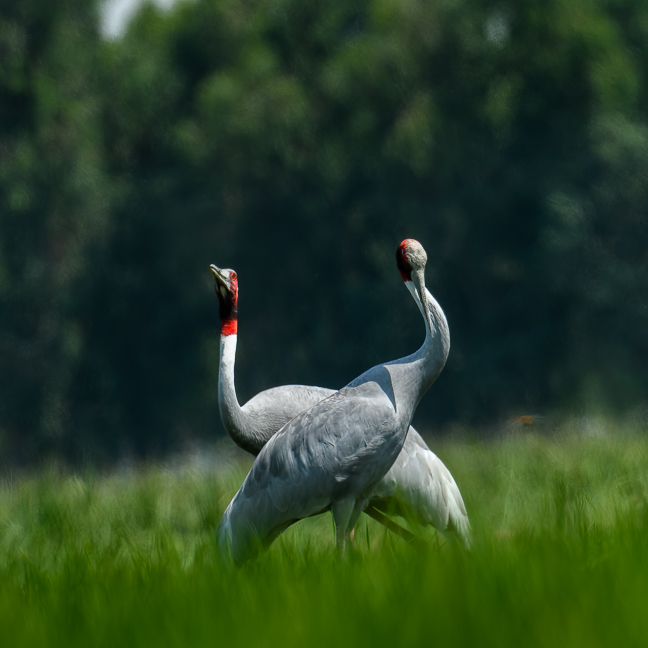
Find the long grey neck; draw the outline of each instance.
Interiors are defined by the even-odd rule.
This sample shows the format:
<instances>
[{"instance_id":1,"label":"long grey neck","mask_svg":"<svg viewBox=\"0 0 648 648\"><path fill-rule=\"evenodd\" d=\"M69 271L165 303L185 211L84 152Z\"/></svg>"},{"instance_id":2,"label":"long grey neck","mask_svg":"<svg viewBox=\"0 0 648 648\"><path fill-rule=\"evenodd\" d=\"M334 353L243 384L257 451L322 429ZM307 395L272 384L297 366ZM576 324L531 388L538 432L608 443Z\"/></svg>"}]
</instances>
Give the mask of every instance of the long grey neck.
<instances>
[{"instance_id":1,"label":"long grey neck","mask_svg":"<svg viewBox=\"0 0 648 648\"><path fill-rule=\"evenodd\" d=\"M426 336L423 344L420 349L411 355L387 364L398 409L411 417L421 398L438 377L446 362L450 347L450 336L448 324L443 311L438 303L426 288L431 325L431 329L425 316ZM423 314L423 308L420 300L416 299L419 308Z\"/></svg>"},{"instance_id":2,"label":"long grey neck","mask_svg":"<svg viewBox=\"0 0 648 648\"><path fill-rule=\"evenodd\" d=\"M257 439L248 416L243 411L237 399L234 378L234 370L237 341L237 334L221 335L220 344L220 362L218 392L219 407L221 419L229 435L239 447L257 456L264 443L264 439Z\"/></svg>"}]
</instances>

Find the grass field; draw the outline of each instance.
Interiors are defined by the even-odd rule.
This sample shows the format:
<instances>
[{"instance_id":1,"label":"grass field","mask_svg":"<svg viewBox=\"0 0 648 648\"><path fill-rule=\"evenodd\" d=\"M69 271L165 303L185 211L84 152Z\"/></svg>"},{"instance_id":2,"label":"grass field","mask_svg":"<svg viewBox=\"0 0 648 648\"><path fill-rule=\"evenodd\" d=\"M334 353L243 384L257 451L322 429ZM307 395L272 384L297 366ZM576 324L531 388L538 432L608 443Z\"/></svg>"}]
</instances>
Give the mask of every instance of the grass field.
<instances>
[{"instance_id":1,"label":"grass field","mask_svg":"<svg viewBox=\"0 0 648 648\"><path fill-rule=\"evenodd\" d=\"M221 564L214 539L221 512L244 477L248 463L214 458L124 470L109 474L64 474L53 468L31 476L5 476L0 491L0 646L334 646L419 645L506 646L646 646L648 635L648 436L640 428L630 431L603 424L596 434L571 429L545 436L517 432L489 442L466 440L431 444L455 476L464 496L474 529L474 548L469 554L432 536L424 546L411 546L363 516L357 528L354 552L343 562L334 557L332 521L329 514L296 524L256 563L234 571Z\"/></svg>"}]
</instances>

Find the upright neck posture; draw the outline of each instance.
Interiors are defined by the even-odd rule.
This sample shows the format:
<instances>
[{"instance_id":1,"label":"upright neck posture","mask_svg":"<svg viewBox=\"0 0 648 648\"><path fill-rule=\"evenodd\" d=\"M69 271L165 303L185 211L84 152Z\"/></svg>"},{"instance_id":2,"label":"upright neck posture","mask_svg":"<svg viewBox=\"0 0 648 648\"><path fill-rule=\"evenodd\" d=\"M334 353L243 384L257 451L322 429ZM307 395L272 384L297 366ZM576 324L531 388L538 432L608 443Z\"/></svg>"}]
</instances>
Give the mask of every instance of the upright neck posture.
<instances>
[{"instance_id":1,"label":"upright neck posture","mask_svg":"<svg viewBox=\"0 0 648 648\"><path fill-rule=\"evenodd\" d=\"M219 385L219 408L222 421L229 435L239 447L255 455L259 453L264 445L283 425L297 414L334 393L335 391L321 387L301 385L286 385L265 390L254 396L242 406L238 402L234 380L234 370L237 340L237 318L238 282L236 273L230 269L220 269L212 264L210 268L216 280L216 291L220 304L221 330Z\"/></svg>"},{"instance_id":2,"label":"upright neck posture","mask_svg":"<svg viewBox=\"0 0 648 648\"><path fill-rule=\"evenodd\" d=\"M438 303L425 286L424 272L427 259L425 251L417 240L407 239L400 244L396 254L398 268L401 276L423 315L426 329L426 336L423 344L418 351L404 358L386 364L391 377L396 403L405 411L414 412L421 398L438 377L446 362L450 347L450 337L448 324L443 311Z\"/></svg>"},{"instance_id":3,"label":"upright neck posture","mask_svg":"<svg viewBox=\"0 0 648 648\"><path fill-rule=\"evenodd\" d=\"M336 393L292 418L260 452L243 484L223 515L218 532L220 547L239 563L262 546L268 546L276 537L297 520L331 509L335 520L338 547L343 551L359 515L367 508L379 483L394 466L409 437L409 425L419 400L441 371L449 351L449 336L447 323L439 306L425 288L424 273L427 256L419 242L409 239L401 243L397 258L401 275L425 317L426 340L417 352L405 358L373 367ZM412 452L402 476L407 477L407 468L420 474L426 469ZM443 498L448 490L429 489ZM438 464L430 463L431 471L438 470Z\"/></svg>"},{"instance_id":4,"label":"upright neck posture","mask_svg":"<svg viewBox=\"0 0 648 648\"><path fill-rule=\"evenodd\" d=\"M234 370L237 341L238 295L238 281L236 272L230 269L220 269L213 265L210 268L216 280L216 293L219 299L221 326L219 384L218 388L219 408L223 424L235 443L256 456L263 445L264 441L256 439L253 433L249 433L246 418L237 399L234 378Z\"/></svg>"}]
</instances>

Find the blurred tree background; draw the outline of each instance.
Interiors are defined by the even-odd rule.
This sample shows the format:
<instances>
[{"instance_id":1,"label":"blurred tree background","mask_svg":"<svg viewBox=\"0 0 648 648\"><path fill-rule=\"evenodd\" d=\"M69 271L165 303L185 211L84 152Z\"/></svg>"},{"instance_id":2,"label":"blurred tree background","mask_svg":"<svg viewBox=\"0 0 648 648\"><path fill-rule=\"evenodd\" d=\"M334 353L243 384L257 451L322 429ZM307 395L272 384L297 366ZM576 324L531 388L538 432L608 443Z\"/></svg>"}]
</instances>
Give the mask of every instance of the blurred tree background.
<instances>
[{"instance_id":1,"label":"blurred tree background","mask_svg":"<svg viewBox=\"0 0 648 648\"><path fill-rule=\"evenodd\" d=\"M622 412L645 404L648 369L648 6L643 0L320 0L197 0L180 2L169 12L144 5L123 36L111 41L100 36L100 4L91 0L0 0L0 461L23 464L56 454L72 461L111 461L123 454L154 457L192 441L222 435L216 400L219 339L218 310L208 263L237 269L240 285L237 382L241 402L263 388L290 382L340 387L371 365L412 352L422 343L424 326L395 269L394 250L403 237L418 237L429 254L427 285L445 309L453 337L448 367L420 406L415 422L425 431L457 423L484 425L518 413L586 411Z\"/></svg>"}]
</instances>

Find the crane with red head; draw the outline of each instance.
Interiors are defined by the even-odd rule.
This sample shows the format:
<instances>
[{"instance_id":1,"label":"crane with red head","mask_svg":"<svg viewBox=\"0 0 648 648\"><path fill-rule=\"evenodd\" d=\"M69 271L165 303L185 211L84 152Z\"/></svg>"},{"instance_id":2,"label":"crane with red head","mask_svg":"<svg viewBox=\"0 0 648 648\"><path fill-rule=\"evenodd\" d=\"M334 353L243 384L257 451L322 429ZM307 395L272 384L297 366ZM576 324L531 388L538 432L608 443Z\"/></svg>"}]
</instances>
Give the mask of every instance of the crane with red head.
<instances>
[{"instance_id":1,"label":"crane with red head","mask_svg":"<svg viewBox=\"0 0 648 648\"><path fill-rule=\"evenodd\" d=\"M408 238L400 244L396 254L399 273L422 311L426 324L426 341L418 353L402 360L376 366L338 392L319 387L288 385L261 392L242 407L238 403L234 386L234 363L237 337L236 320L238 297L238 281L235 271L211 266L221 307L221 359L219 379L219 405L223 422L228 432L239 446L259 456L241 489L228 508L219 528L220 545L239 561L251 553L257 537L264 546L294 521L332 508L334 515L339 546L343 550L349 533L362 509L402 535L410 535L379 512L396 513L423 526L430 525L443 532L458 535L465 545L469 544L470 528L461 494L448 470L409 424L418 399L441 371L449 350L449 333L443 312L425 288L424 270L427 257L420 243ZM299 505L291 484L291 474L300 486L308 485L322 496L309 499L312 505ZM413 390L394 389L393 377L402 377L401 383L414 387L417 378L424 390L412 401ZM342 483L363 487L361 497L347 498ZM269 478L265 485L262 476L268 477L268 462L274 466L272 474L276 473L278 461L283 465L278 478ZM264 449L266 445L281 427L276 450ZM360 465L366 476L373 475L368 481L355 474ZM413 363L408 372L403 373L405 359ZM378 448L389 449L388 453L378 453ZM329 474L324 468L327 464L333 471Z\"/></svg>"}]
</instances>

